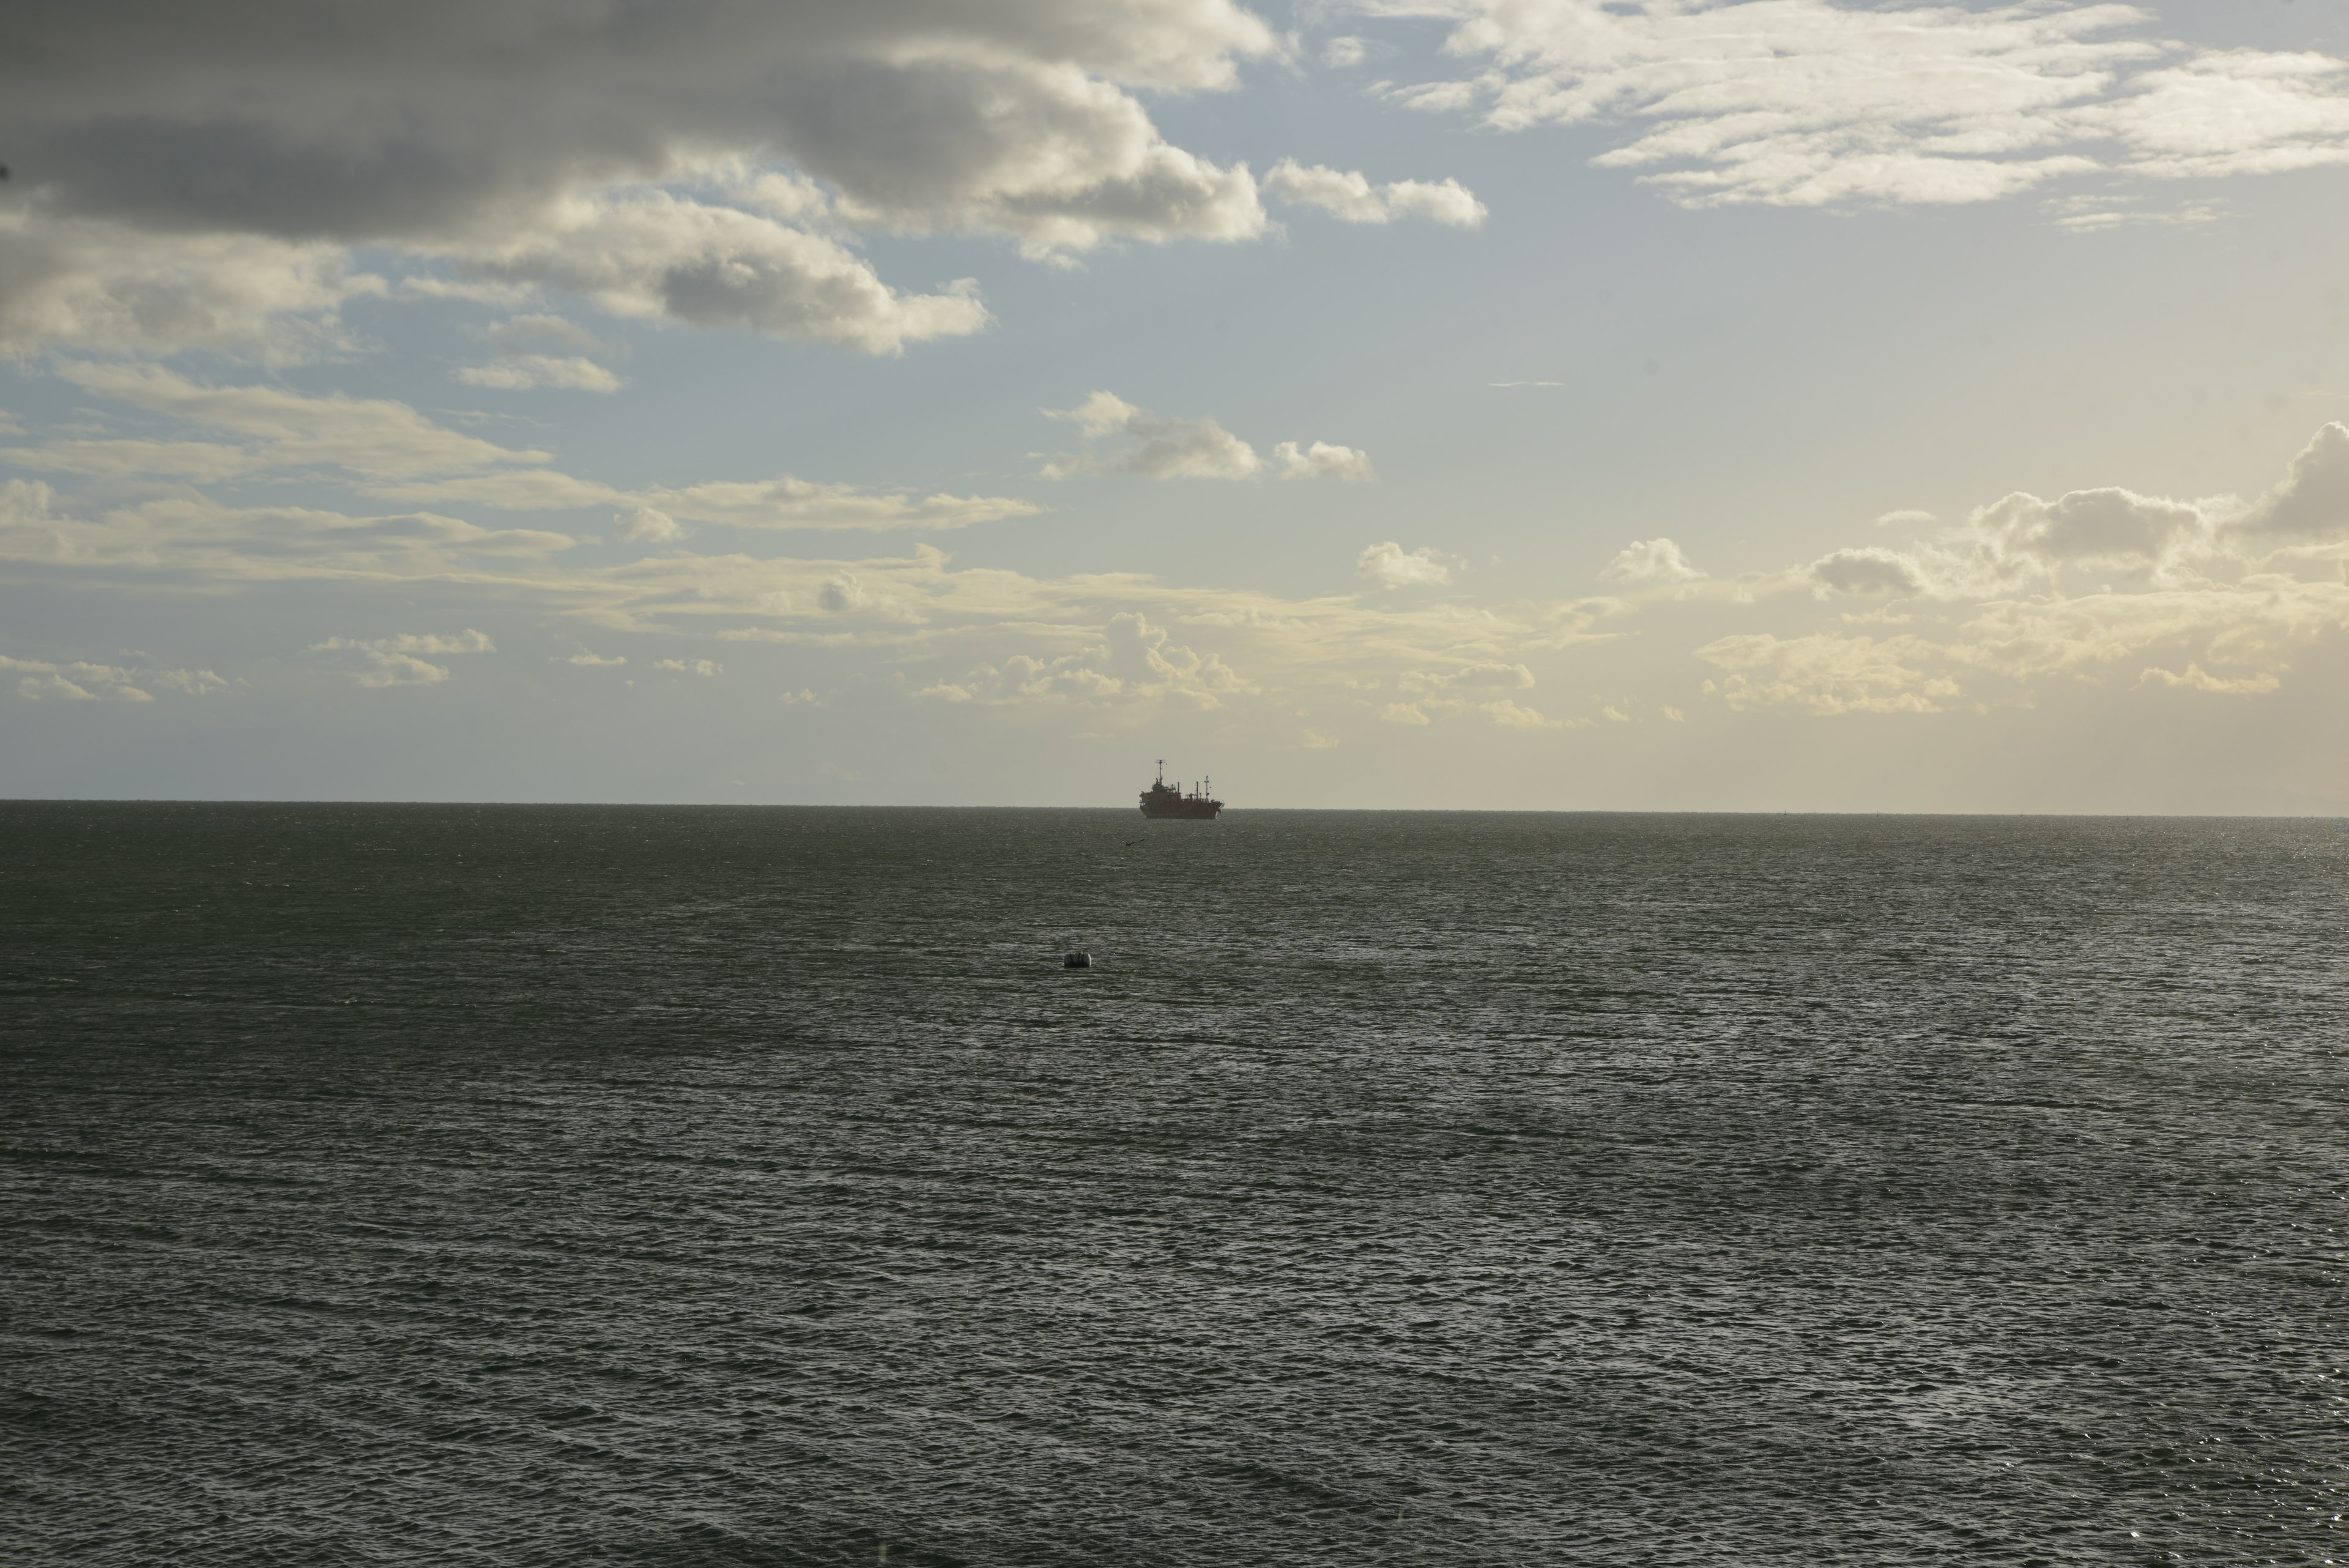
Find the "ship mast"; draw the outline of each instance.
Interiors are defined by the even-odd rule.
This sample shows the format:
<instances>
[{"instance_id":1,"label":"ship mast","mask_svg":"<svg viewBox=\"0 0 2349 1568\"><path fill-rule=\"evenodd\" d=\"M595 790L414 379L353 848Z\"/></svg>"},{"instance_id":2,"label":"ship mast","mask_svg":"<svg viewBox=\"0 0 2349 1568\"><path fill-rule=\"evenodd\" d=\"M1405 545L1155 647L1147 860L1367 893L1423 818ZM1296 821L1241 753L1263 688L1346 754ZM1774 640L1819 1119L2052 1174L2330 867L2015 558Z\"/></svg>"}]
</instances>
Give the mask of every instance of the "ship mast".
<instances>
[{"instance_id":1,"label":"ship mast","mask_svg":"<svg viewBox=\"0 0 2349 1568\"><path fill-rule=\"evenodd\" d=\"M1157 787L1164 787L1164 767L1165 759L1156 759L1157 766L1157 777L1156 782Z\"/></svg>"}]
</instances>

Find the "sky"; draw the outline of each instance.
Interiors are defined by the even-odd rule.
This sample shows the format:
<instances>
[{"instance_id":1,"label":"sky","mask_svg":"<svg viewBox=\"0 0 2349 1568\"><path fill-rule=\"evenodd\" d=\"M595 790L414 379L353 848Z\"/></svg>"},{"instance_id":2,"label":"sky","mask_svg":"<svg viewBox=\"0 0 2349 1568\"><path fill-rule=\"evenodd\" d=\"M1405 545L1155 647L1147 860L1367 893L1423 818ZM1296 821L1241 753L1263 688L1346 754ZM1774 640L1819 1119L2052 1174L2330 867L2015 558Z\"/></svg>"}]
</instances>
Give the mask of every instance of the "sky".
<instances>
[{"instance_id":1,"label":"sky","mask_svg":"<svg viewBox=\"0 0 2349 1568\"><path fill-rule=\"evenodd\" d=\"M1237 807L2349 814L2349 0L1971 4L1884 0L419 0L406 5L25 0L0 73L0 796L1130 805L1160 759Z\"/></svg>"}]
</instances>

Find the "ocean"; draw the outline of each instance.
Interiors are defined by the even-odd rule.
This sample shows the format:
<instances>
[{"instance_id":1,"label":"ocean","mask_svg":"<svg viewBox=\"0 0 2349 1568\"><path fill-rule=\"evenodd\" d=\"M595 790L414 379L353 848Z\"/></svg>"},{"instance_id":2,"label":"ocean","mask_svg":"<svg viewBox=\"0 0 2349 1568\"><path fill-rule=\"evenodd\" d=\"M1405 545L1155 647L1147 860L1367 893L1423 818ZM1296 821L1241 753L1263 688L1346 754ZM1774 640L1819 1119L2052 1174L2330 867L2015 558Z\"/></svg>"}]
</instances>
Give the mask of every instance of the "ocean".
<instances>
[{"instance_id":1,"label":"ocean","mask_svg":"<svg viewBox=\"0 0 2349 1568\"><path fill-rule=\"evenodd\" d=\"M14 803L0 820L0 1560L34 1564L1059 1565L2322 1563L2349 1554L2349 824L2300 821L1246 812L1198 825L1123 812Z\"/></svg>"}]
</instances>

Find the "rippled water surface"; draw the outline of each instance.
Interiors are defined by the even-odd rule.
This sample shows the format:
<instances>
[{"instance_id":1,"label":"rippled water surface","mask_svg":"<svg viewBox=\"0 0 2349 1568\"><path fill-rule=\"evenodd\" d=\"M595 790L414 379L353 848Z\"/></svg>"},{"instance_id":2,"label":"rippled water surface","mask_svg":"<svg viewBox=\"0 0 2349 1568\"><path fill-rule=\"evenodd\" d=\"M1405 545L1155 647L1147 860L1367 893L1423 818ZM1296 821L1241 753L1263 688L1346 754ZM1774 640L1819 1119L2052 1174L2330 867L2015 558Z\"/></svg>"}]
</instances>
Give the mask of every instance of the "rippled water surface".
<instances>
[{"instance_id":1,"label":"rippled water surface","mask_svg":"<svg viewBox=\"0 0 2349 1568\"><path fill-rule=\"evenodd\" d=\"M1235 813L1211 826L1087 812L0 805L0 1558L30 1563L1829 1564L2348 1561L2349 826L2324 823Z\"/></svg>"}]
</instances>

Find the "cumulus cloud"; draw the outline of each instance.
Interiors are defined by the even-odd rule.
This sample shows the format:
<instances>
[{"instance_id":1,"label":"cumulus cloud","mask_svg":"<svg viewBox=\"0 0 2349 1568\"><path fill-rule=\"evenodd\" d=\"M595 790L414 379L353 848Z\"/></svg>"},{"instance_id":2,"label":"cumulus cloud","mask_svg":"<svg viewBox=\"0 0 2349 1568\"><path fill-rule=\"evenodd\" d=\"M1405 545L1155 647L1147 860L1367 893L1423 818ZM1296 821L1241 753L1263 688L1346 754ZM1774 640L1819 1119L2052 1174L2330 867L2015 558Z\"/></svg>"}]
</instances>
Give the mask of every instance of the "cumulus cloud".
<instances>
[{"instance_id":1,"label":"cumulus cloud","mask_svg":"<svg viewBox=\"0 0 2349 1568\"><path fill-rule=\"evenodd\" d=\"M1906 594L1921 591L1925 585L1910 559L1892 551L1870 546L1837 551L1812 564L1811 574L1826 590L1854 595Z\"/></svg>"},{"instance_id":2,"label":"cumulus cloud","mask_svg":"<svg viewBox=\"0 0 2349 1568\"><path fill-rule=\"evenodd\" d=\"M1430 8L1455 21L1447 53L1485 63L1475 75L1392 89L1400 101L1432 111L1471 114L1499 130L1584 123L1629 128L1630 138L1594 160L1600 166L1631 170L1686 204L1971 203L2011 195L2065 175L2112 170L2154 179L2255 173L2349 161L2349 98L2343 94L2344 62L2323 55L2204 49L2149 34L2142 8L2116 4L1858 5L1829 0L1441 0Z\"/></svg>"},{"instance_id":3,"label":"cumulus cloud","mask_svg":"<svg viewBox=\"0 0 2349 1568\"><path fill-rule=\"evenodd\" d=\"M838 242L758 214L654 190L623 199L579 198L567 201L522 236L466 252L466 265L481 275L504 280L547 284L585 296L614 315L751 330L780 337L818 339L874 354L895 355L909 342L978 333L990 319L971 282L964 279L931 295L904 295L883 282L867 261Z\"/></svg>"},{"instance_id":4,"label":"cumulus cloud","mask_svg":"<svg viewBox=\"0 0 2349 1568\"><path fill-rule=\"evenodd\" d=\"M2251 502L2225 496L2186 501L2108 485L2071 492L2053 501L2016 492L1901 551L1870 545L1831 552L1794 578L1830 595L1902 595L1901 613L1845 616L1843 627L1795 633L1743 632L1702 644L1694 653L1719 671L1712 690L1733 707L1820 713L1929 713L2028 702L2048 680L2250 698L2280 691L2297 654L2323 636L2349 628L2349 426L2320 429L2275 487Z\"/></svg>"},{"instance_id":5,"label":"cumulus cloud","mask_svg":"<svg viewBox=\"0 0 2349 1568\"><path fill-rule=\"evenodd\" d=\"M2291 463L2286 478L2232 524L2242 539L2282 543L2339 538L2349 535L2349 427L2336 422L2325 425Z\"/></svg>"},{"instance_id":6,"label":"cumulus cloud","mask_svg":"<svg viewBox=\"0 0 2349 1568\"><path fill-rule=\"evenodd\" d=\"M1211 418L1162 418L1108 391L1097 389L1070 410L1040 410L1046 417L1075 425L1086 441L1083 452L1055 457L1042 469L1045 477L1057 479L1089 473L1120 473L1161 480L1180 478L1240 480L1256 477L1267 470L1266 461L1254 448ZM1377 478L1367 453L1353 448L1316 441L1306 446L1293 441L1277 443L1273 471L1283 480L1333 478L1350 483Z\"/></svg>"},{"instance_id":7,"label":"cumulus cloud","mask_svg":"<svg viewBox=\"0 0 2349 1568\"><path fill-rule=\"evenodd\" d=\"M1488 214L1486 207L1454 178L1436 183L1411 181L1398 182L1374 186L1360 171L1342 171L1319 165L1301 166L1292 159L1283 159L1268 172L1263 185L1266 192L1285 202L1316 208L1349 223L1383 224L1402 217L1415 217L1451 227L1479 228Z\"/></svg>"},{"instance_id":8,"label":"cumulus cloud","mask_svg":"<svg viewBox=\"0 0 2349 1568\"><path fill-rule=\"evenodd\" d=\"M1670 538L1660 538L1637 542L1619 552L1600 572L1601 580L1629 584L1648 583L1684 583L1701 580L1707 575L1688 563L1680 546Z\"/></svg>"},{"instance_id":9,"label":"cumulus cloud","mask_svg":"<svg viewBox=\"0 0 2349 1568\"><path fill-rule=\"evenodd\" d=\"M1406 553L1398 543L1390 541L1368 545L1356 559L1356 576L1392 587L1441 585L1450 581L1452 568L1430 547Z\"/></svg>"},{"instance_id":10,"label":"cumulus cloud","mask_svg":"<svg viewBox=\"0 0 2349 1568\"><path fill-rule=\"evenodd\" d=\"M559 659L555 661L585 668L610 668L625 665L627 661L625 656L602 657L584 650L578 653Z\"/></svg>"},{"instance_id":11,"label":"cumulus cloud","mask_svg":"<svg viewBox=\"0 0 2349 1568\"><path fill-rule=\"evenodd\" d=\"M1284 480L1333 478L1350 483L1369 482L1377 478L1367 453L1353 448L1317 441L1301 449L1297 441L1278 442L1273 452L1280 478Z\"/></svg>"},{"instance_id":12,"label":"cumulus cloud","mask_svg":"<svg viewBox=\"0 0 2349 1568\"><path fill-rule=\"evenodd\" d=\"M1182 419L1158 417L1103 390L1094 390L1084 402L1070 410L1045 410L1046 416L1075 424L1088 441L1085 453L1055 459L1043 470L1047 477L1059 478L1082 473L1122 473L1154 479L1190 478L1236 480L1254 477L1265 465L1257 452L1211 418ZM1104 455L1092 451L1092 443L1112 436L1128 439Z\"/></svg>"},{"instance_id":13,"label":"cumulus cloud","mask_svg":"<svg viewBox=\"0 0 2349 1568\"><path fill-rule=\"evenodd\" d=\"M650 668L661 671L690 675L701 678L713 678L722 672L723 665L703 659L688 660L674 659L657 660Z\"/></svg>"},{"instance_id":14,"label":"cumulus cloud","mask_svg":"<svg viewBox=\"0 0 2349 1568\"><path fill-rule=\"evenodd\" d=\"M686 531L671 514L652 507L640 506L615 515L616 533L624 540L639 543L669 543L683 537Z\"/></svg>"},{"instance_id":15,"label":"cumulus cloud","mask_svg":"<svg viewBox=\"0 0 2349 1568\"><path fill-rule=\"evenodd\" d=\"M1003 234L1037 256L1076 254L1116 241L1248 240L1267 228L1256 182L1243 163L1219 164L1165 141L1136 94L1225 90L1242 63L1279 48L1266 24L1232 0L1017 0L1001 5L720 6L666 15L655 27L626 8L582 14L516 1L343 10L292 29L265 6L213 10L200 29L158 0L91 9L36 0L16 26L41 46L0 57L0 136L19 172L14 220L39 202L41 234L0 239L0 328L13 342L143 348L253 342L296 314L326 318L349 288L342 258L364 243L455 271L428 283L448 292L520 283L578 291L626 313L803 337L873 352L978 328L986 313L968 291L898 292L826 231ZM171 275L171 251L217 250L208 277Z\"/></svg>"},{"instance_id":16,"label":"cumulus cloud","mask_svg":"<svg viewBox=\"0 0 2349 1568\"><path fill-rule=\"evenodd\" d=\"M447 666L433 663L427 657L495 652L494 641L478 630L469 629L454 634L400 634L374 639L332 638L310 646L311 652L350 652L359 654L362 664L348 672L359 686L373 688L436 684L449 680L451 672Z\"/></svg>"}]
</instances>

